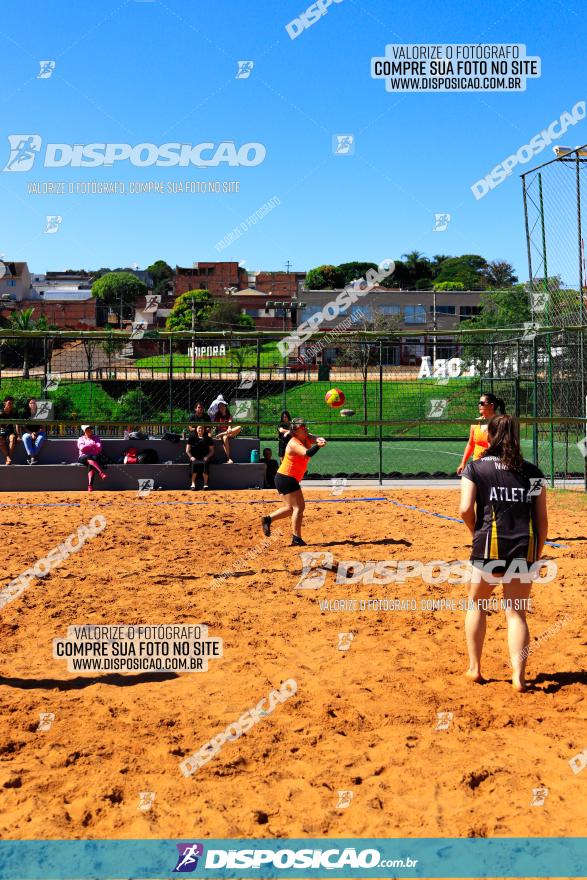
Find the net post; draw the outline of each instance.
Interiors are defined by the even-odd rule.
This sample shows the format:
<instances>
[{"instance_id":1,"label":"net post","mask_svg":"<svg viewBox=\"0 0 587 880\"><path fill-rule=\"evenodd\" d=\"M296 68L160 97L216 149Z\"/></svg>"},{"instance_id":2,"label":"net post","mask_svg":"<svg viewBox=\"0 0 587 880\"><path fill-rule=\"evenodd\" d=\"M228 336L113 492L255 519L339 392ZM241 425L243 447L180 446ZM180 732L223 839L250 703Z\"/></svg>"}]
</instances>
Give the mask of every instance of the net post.
<instances>
[{"instance_id":1,"label":"net post","mask_svg":"<svg viewBox=\"0 0 587 880\"><path fill-rule=\"evenodd\" d=\"M584 456L584 490L587 494L587 456ZM583 428L584 432L584 436L587 437L587 397L585 397L585 418Z\"/></svg>"}]
</instances>

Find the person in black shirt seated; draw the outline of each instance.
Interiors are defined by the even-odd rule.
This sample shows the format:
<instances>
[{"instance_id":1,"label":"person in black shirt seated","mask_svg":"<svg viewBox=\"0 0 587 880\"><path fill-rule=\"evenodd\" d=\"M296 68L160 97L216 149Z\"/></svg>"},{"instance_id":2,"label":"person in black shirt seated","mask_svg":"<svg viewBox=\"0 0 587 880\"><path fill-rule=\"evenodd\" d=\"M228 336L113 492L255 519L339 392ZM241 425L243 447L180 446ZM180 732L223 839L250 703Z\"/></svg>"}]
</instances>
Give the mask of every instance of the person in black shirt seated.
<instances>
[{"instance_id":1,"label":"person in black shirt seated","mask_svg":"<svg viewBox=\"0 0 587 880\"><path fill-rule=\"evenodd\" d=\"M0 451L5 457L5 465L12 465L12 459L18 439L18 426L14 424L0 424ZM11 419L15 417L16 413L14 405L14 397L8 396L4 399L2 409L0 409L0 419Z\"/></svg>"},{"instance_id":2,"label":"person in black shirt seated","mask_svg":"<svg viewBox=\"0 0 587 880\"><path fill-rule=\"evenodd\" d=\"M280 462L282 461L285 455L285 449L291 437L291 417L289 411L285 410L281 412L280 421L278 428L278 451Z\"/></svg>"},{"instance_id":3,"label":"person in black shirt seated","mask_svg":"<svg viewBox=\"0 0 587 880\"><path fill-rule=\"evenodd\" d=\"M202 402L198 401L195 406L194 413L194 420L196 423L201 422L211 423L211 419L209 415L206 411ZM206 428L206 433L210 435L211 428Z\"/></svg>"},{"instance_id":4,"label":"person in black shirt seated","mask_svg":"<svg viewBox=\"0 0 587 880\"><path fill-rule=\"evenodd\" d=\"M275 475L277 472L278 466L278 462L272 458L272 450L268 447L263 449L263 459L266 466L264 488L268 488L275 489Z\"/></svg>"},{"instance_id":5,"label":"person in black shirt seated","mask_svg":"<svg viewBox=\"0 0 587 880\"><path fill-rule=\"evenodd\" d=\"M191 482L190 489L196 490L196 476L203 476L203 489L208 489L209 473L209 463L214 455L214 448L213 441L207 432L205 426L200 424L196 427L189 425L190 431L186 446L186 453L191 463Z\"/></svg>"},{"instance_id":6,"label":"person in black shirt seated","mask_svg":"<svg viewBox=\"0 0 587 880\"><path fill-rule=\"evenodd\" d=\"M462 474L460 513L472 536L471 562L474 566L465 621L465 630L470 663L466 675L475 682L482 683L480 664L486 628L487 606L497 580L503 581L503 601L507 622L509 652L513 670L512 683L514 690L525 691L525 670L529 641L526 613L532 582L546 541L548 525L545 480L539 468L523 459L520 448L518 423L511 415L493 416L488 425L488 448L479 459L468 464Z\"/></svg>"}]
</instances>

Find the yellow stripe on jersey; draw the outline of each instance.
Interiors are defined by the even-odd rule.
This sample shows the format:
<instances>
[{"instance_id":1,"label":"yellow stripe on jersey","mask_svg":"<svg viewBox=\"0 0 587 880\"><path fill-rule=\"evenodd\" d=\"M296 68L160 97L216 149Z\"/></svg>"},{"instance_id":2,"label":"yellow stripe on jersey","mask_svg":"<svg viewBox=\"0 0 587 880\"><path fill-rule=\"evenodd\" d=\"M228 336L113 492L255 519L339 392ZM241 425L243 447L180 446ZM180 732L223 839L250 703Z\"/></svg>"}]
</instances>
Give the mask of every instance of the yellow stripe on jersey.
<instances>
[{"instance_id":1,"label":"yellow stripe on jersey","mask_svg":"<svg viewBox=\"0 0 587 880\"><path fill-rule=\"evenodd\" d=\"M528 546L527 561L534 562L535 560L535 554L536 548L535 541L535 537L533 527L532 518L530 515L529 524L529 531Z\"/></svg>"},{"instance_id":2,"label":"yellow stripe on jersey","mask_svg":"<svg viewBox=\"0 0 587 880\"><path fill-rule=\"evenodd\" d=\"M499 551L498 542L497 525L495 515L495 510L492 510L491 540L490 549L490 559L499 559Z\"/></svg>"}]
</instances>

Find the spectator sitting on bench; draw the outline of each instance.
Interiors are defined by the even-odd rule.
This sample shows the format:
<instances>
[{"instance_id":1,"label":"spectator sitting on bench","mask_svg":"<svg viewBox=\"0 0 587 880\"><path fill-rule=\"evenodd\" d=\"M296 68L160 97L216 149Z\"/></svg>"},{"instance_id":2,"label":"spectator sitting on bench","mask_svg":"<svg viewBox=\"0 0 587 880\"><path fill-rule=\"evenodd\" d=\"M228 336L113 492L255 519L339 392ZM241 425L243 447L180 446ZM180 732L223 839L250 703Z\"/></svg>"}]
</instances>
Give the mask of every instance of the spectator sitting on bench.
<instances>
[{"instance_id":1,"label":"spectator sitting on bench","mask_svg":"<svg viewBox=\"0 0 587 880\"><path fill-rule=\"evenodd\" d=\"M0 424L0 451L5 457L5 465L12 465L12 459L18 438L18 426L14 424ZM4 399L2 408L0 411L0 419L10 419L15 417L14 397L8 396Z\"/></svg>"},{"instance_id":2,"label":"spectator sitting on bench","mask_svg":"<svg viewBox=\"0 0 587 880\"><path fill-rule=\"evenodd\" d=\"M218 439L222 439L224 449L227 459L227 463L233 463L230 453L230 439L237 436L242 430L242 426L232 426L232 418L227 403L220 394L210 407L208 412L213 422L217 425L216 430L216 435ZM219 432L219 428L225 428Z\"/></svg>"},{"instance_id":3,"label":"spectator sitting on bench","mask_svg":"<svg viewBox=\"0 0 587 880\"><path fill-rule=\"evenodd\" d=\"M31 465L38 464L38 454L46 439L46 432L44 426L28 424L25 428L25 432L22 435L23 444L27 453L27 462ZM32 398L28 400L25 409L25 419L36 419L38 409L36 399Z\"/></svg>"},{"instance_id":4,"label":"spectator sitting on bench","mask_svg":"<svg viewBox=\"0 0 587 880\"><path fill-rule=\"evenodd\" d=\"M204 425L200 424L195 427L191 425L189 427L190 432L186 446L186 453L191 463L191 482L190 489L196 490L196 477L200 475L203 477L203 489L208 489L209 473L209 463L214 455L214 445L211 437Z\"/></svg>"},{"instance_id":5,"label":"spectator sitting on bench","mask_svg":"<svg viewBox=\"0 0 587 880\"><path fill-rule=\"evenodd\" d=\"M209 414L205 411L204 404L200 401L198 401L195 406L194 413L194 422L206 422L211 423L211 418ZM211 428L206 428L206 433L210 435Z\"/></svg>"},{"instance_id":6,"label":"spectator sitting on bench","mask_svg":"<svg viewBox=\"0 0 587 880\"><path fill-rule=\"evenodd\" d=\"M27 453L27 463L30 465L38 464L38 455L46 439L46 434L43 425L27 425L22 436L23 444Z\"/></svg>"},{"instance_id":7,"label":"spectator sitting on bench","mask_svg":"<svg viewBox=\"0 0 587 880\"><path fill-rule=\"evenodd\" d=\"M88 492L93 491L93 487L94 471L98 472L102 479L106 479L106 474L102 469L99 462L99 457L102 450L102 442L100 438L94 434L91 425L81 425L82 436L77 441L79 453L78 461L86 466L88 470Z\"/></svg>"},{"instance_id":8,"label":"spectator sitting on bench","mask_svg":"<svg viewBox=\"0 0 587 880\"><path fill-rule=\"evenodd\" d=\"M275 475L278 469L278 462L272 458L272 450L268 447L263 449L263 460L266 466L264 488L268 488L275 489Z\"/></svg>"}]
</instances>

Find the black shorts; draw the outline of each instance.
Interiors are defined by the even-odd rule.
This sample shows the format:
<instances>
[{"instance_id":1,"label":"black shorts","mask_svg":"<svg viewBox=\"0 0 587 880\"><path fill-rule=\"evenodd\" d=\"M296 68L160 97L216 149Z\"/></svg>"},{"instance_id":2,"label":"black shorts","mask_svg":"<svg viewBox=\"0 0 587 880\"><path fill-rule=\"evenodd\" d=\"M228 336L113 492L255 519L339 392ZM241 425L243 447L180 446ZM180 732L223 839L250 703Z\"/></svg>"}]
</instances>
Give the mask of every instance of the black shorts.
<instances>
[{"instance_id":1,"label":"black shorts","mask_svg":"<svg viewBox=\"0 0 587 880\"><path fill-rule=\"evenodd\" d=\"M197 461L198 460L191 462L191 474L201 475L209 472L209 462Z\"/></svg>"},{"instance_id":2,"label":"black shorts","mask_svg":"<svg viewBox=\"0 0 587 880\"><path fill-rule=\"evenodd\" d=\"M278 473L275 474L275 487L279 494L286 495L297 491L301 489L299 482L293 477Z\"/></svg>"},{"instance_id":3,"label":"black shorts","mask_svg":"<svg viewBox=\"0 0 587 880\"><path fill-rule=\"evenodd\" d=\"M500 577L504 576L511 565L516 564L514 570L519 570L523 571L523 564L529 569L534 563L528 562L525 558L519 557L508 557L503 560L495 560L479 558L471 558L471 563L475 568L482 569L487 565L500 561L503 565L493 567L490 572L493 577Z\"/></svg>"}]
</instances>

